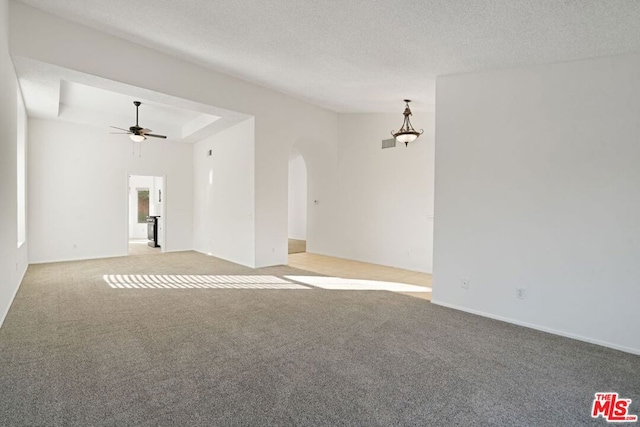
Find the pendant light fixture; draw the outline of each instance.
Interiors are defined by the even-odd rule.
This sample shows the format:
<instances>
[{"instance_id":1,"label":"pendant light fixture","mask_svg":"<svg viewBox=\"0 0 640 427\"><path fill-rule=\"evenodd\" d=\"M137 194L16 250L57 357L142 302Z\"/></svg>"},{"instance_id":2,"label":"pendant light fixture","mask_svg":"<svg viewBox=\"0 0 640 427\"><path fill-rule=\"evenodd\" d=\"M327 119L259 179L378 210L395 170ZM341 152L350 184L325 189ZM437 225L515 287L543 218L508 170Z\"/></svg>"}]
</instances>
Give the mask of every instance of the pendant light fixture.
<instances>
[{"instance_id":1,"label":"pendant light fixture","mask_svg":"<svg viewBox=\"0 0 640 427\"><path fill-rule=\"evenodd\" d=\"M407 147L408 143L416 140L424 131L421 129L419 132L414 129L410 121L410 117L412 113L409 107L411 100L405 99L404 101L406 104L405 109L403 114L404 118L403 124L401 128L398 132L391 132L392 136L400 143L404 142Z\"/></svg>"}]
</instances>

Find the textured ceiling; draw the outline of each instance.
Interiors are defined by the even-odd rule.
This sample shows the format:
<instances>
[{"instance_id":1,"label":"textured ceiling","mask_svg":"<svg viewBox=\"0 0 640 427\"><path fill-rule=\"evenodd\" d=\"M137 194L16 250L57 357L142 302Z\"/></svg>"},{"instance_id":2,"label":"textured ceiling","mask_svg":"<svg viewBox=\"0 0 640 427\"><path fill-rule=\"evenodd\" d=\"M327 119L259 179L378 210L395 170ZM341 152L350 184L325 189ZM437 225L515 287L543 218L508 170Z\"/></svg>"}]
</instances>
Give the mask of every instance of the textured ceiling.
<instances>
[{"instance_id":1,"label":"textured ceiling","mask_svg":"<svg viewBox=\"0 0 640 427\"><path fill-rule=\"evenodd\" d=\"M640 50L640 0L340 0L279 0L260 2L253 0L193 0L189 1L159 0L136 1L124 0L95 0L73 1L49 0L22 0L26 4L232 75L273 88L336 111L345 112L392 112L402 110L402 98L414 98L416 110L426 110L434 106L435 76L586 58Z\"/></svg>"}]
</instances>

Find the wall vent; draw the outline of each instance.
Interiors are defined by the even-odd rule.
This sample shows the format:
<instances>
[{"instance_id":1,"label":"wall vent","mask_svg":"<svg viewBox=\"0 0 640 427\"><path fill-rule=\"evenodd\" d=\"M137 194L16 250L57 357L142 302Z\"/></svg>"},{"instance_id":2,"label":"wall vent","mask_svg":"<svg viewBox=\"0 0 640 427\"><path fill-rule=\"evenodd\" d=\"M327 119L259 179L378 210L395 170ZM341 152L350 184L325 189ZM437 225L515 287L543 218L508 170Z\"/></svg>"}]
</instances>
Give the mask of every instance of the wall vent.
<instances>
[{"instance_id":1,"label":"wall vent","mask_svg":"<svg viewBox=\"0 0 640 427\"><path fill-rule=\"evenodd\" d=\"M395 147L396 146L396 142L395 138L391 138L393 139L382 140L382 149L391 148Z\"/></svg>"}]
</instances>

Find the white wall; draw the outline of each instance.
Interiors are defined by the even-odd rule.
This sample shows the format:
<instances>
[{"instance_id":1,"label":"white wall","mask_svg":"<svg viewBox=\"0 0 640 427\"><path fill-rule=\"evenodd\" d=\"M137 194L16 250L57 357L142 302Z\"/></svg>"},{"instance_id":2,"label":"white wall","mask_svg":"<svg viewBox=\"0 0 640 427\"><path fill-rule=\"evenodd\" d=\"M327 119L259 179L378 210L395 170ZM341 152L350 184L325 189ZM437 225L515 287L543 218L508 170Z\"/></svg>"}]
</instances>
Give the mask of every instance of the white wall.
<instances>
[{"instance_id":1,"label":"white wall","mask_svg":"<svg viewBox=\"0 0 640 427\"><path fill-rule=\"evenodd\" d=\"M396 114L356 118L361 124L338 124L338 114L311 105L278 92L217 72L31 8L21 3L11 1L11 46L14 57L23 57L134 86L243 113L255 117L253 142L254 196L253 224L246 224L243 232L254 235L254 266L263 266L287 263L288 163L292 147L298 149L305 159L308 173L308 201L318 200L318 204L307 204L307 251L333 255L430 272L429 179L421 179L423 168L429 176L429 135L424 135L415 146L409 147L410 156L396 154L390 164L383 157L379 145L402 121L401 106ZM375 178L379 173L366 165L373 160L398 186L384 188L383 194L377 194L376 217L370 218L371 210L356 207L358 212L345 214L344 207L354 204L337 190L339 185L346 184L346 191L354 192L362 180L350 171L357 168ZM428 115L423 119L416 115L414 123L431 133ZM346 224L357 224L349 240L342 239ZM47 28L47 37L32 37L43 28ZM338 162L338 143L345 147ZM408 205L389 206L389 201ZM376 146L375 151L368 152L370 143ZM367 183L366 191L371 191L373 184ZM411 176L405 178L407 167ZM97 54L103 60L94 61ZM408 198L398 200L403 193ZM378 235L372 243L372 233ZM339 127L344 134L339 138Z\"/></svg>"},{"instance_id":2,"label":"white wall","mask_svg":"<svg viewBox=\"0 0 640 427\"><path fill-rule=\"evenodd\" d=\"M254 184L255 204L254 208L255 266L283 264L287 262L288 159L291 148L296 145L307 159L310 181L313 174L317 178L309 188L323 201L321 206L308 216L310 238L317 238L311 246L322 249L335 237L332 228L336 206L332 194L333 178L322 177L335 171L335 157L337 137L337 114L263 87L214 71L37 10L18 2L11 2L11 46L13 55L31 59L134 86L247 114L255 118L254 151ZM47 29L46 37L34 37L43 28ZM167 181L169 194L172 183Z\"/></svg>"},{"instance_id":3,"label":"white wall","mask_svg":"<svg viewBox=\"0 0 640 427\"><path fill-rule=\"evenodd\" d=\"M586 340L640 354L640 225L640 55L628 55L519 69L439 78L437 82L437 145L434 286L433 302ZM516 299L516 288L526 288L525 299ZM469 290L461 289L460 280L469 279Z\"/></svg>"},{"instance_id":4,"label":"white wall","mask_svg":"<svg viewBox=\"0 0 640 427\"><path fill-rule=\"evenodd\" d=\"M162 199L164 191L163 177L153 177L152 187L151 185L152 192L150 195L150 216L162 216Z\"/></svg>"},{"instance_id":5,"label":"white wall","mask_svg":"<svg viewBox=\"0 0 640 427\"><path fill-rule=\"evenodd\" d=\"M23 132L18 132L19 113L24 115L24 109L19 106L16 94L18 90L17 81L8 47L8 21L7 0L0 0L0 95L0 152L0 326L2 324L27 267L27 241L18 248L18 197L18 170L17 166L18 150L18 134Z\"/></svg>"},{"instance_id":6,"label":"white wall","mask_svg":"<svg viewBox=\"0 0 640 427\"><path fill-rule=\"evenodd\" d=\"M304 159L296 149L297 154L290 159L289 164L288 193L288 237L292 239L306 240L307 228L307 171Z\"/></svg>"},{"instance_id":7,"label":"white wall","mask_svg":"<svg viewBox=\"0 0 640 427\"><path fill-rule=\"evenodd\" d=\"M26 146L27 114L22 94L19 86L16 94L17 100L17 161L16 165L17 171L17 216L18 226L17 230L18 236L18 247L26 242L26 175L27 163L26 158L27 148Z\"/></svg>"},{"instance_id":8,"label":"white wall","mask_svg":"<svg viewBox=\"0 0 640 427\"><path fill-rule=\"evenodd\" d=\"M194 229L193 240L195 250L251 267L255 267L254 198L254 119L249 119L195 144L193 149L194 215ZM212 150L212 156L208 155L208 150Z\"/></svg>"},{"instance_id":9,"label":"white wall","mask_svg":"<svg viewBox=\"0 0 640 427\"><path fill-rule=\"evenodd\" d=\"M415 113L411 121L417 129L423 128L425 133L407 147L403 144L387 149L381 149L381 140L391 138L390 132L399 128L402 124L401 103L398 114L341 114L339 118L338 190L340 195L338 225L340 238L324 252L341 257L424 272L432 272L432 245L434 133L434 115L429 113Z\"/></svg>"},{"instance_id":10,"label":"white wall","mask_svg":"<svg viewBox=\"0 0 640 427\"><path fill-rule=\"evenodd\" d=\"M166 176L164 197L165 203L165 239L166 251L192 250L193 193L192 145L162 140L146 141L142 143L142 156L132 154L132 142L124 135L109 135L108 128L81 125L59 121L31 119L29 123L29 167L28 174L29 228L29 259L32 263L126 255L128 236L128 175Z\"/></svg>"}]
</instances>

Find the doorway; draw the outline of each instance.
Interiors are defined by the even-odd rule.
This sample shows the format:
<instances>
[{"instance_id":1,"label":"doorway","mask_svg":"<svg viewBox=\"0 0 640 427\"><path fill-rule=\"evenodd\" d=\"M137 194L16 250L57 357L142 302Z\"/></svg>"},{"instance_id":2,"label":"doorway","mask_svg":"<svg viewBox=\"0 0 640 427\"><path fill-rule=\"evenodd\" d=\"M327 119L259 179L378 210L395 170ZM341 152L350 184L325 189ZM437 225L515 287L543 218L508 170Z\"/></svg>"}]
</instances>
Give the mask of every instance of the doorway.
<instances>
[{"instance_id":1,"label":"doorway","mask_svg":"<svg viewBox=\"0 0 640 427\"><path fill-rule=\"evenodd\" d=\"M164 217L164 177L156 176L128 175L128 226L127 235L128 255L142 255L157 254L164 251L165 222Z\"/></svg>"},{"instance_id":2,"label":"doorway","mask_svg":"<svg viewBox=\"0 0 640 427\"><path fill-rule=\"evenodd\" d=\"M288 196L288 253L290 254L306 252L307 234L307 168L304 159L299 151L294 148L290 154L289 163Z\"/></svg>"}]
</instances>

